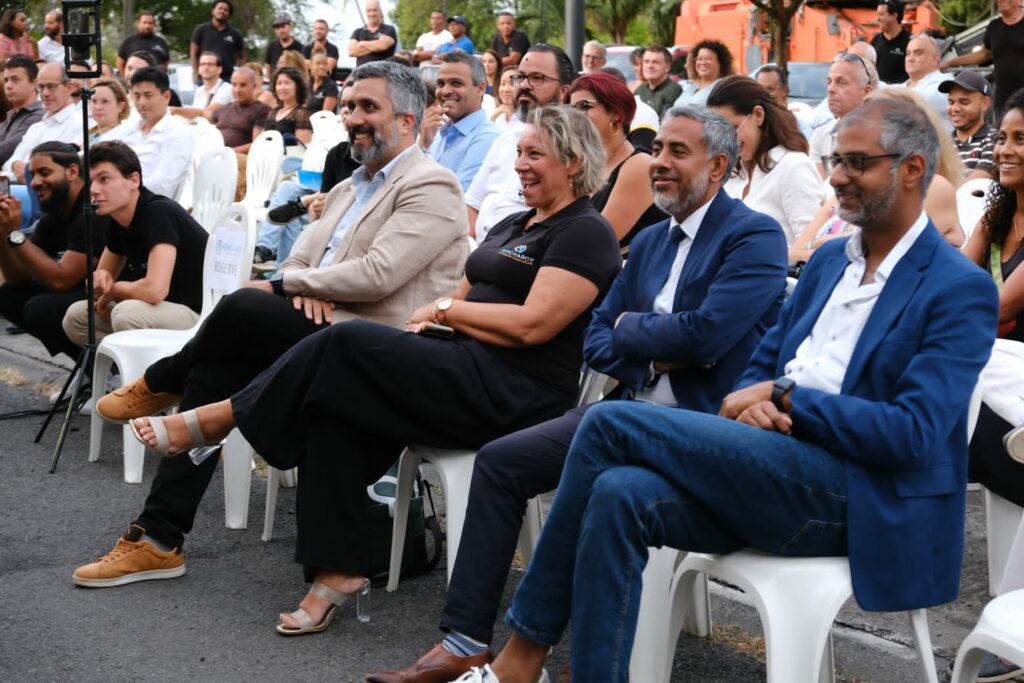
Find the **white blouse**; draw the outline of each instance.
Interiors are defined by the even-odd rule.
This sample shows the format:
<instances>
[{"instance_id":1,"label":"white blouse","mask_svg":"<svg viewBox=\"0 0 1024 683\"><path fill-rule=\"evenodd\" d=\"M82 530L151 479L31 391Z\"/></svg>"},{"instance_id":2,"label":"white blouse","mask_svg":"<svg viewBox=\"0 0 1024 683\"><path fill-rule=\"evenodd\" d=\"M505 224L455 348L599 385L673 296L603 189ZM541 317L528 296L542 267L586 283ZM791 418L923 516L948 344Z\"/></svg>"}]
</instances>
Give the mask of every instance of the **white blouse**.
<instances>
[{"instance_id":1,"label":"white blouse","mask_svg":"<svg viewBox=\"0 0 1024 683\"><path fill-rule=\"evenodd\" d=\"M749 180L744 169L729 178L724 187L730 196L741 200L750 208L775 218L780 224L786 237L787 244L791 244L818 212L825 197L825 189L815 165L807 154L788 150L778 145L769 152L773 165L770 171L766 173L755 164L748 194L743 198L743 191Z\"/></svg>"}]
</instances>

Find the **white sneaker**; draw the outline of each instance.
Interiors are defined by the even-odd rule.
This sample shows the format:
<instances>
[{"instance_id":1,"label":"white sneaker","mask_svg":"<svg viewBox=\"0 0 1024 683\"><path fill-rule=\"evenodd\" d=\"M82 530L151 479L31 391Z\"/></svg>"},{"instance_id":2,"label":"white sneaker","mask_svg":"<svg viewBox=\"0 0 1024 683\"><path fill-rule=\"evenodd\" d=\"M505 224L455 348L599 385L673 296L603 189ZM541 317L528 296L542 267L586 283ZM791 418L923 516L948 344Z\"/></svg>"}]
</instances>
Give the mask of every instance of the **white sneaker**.
<instances>
[{"instance_id":1,"label":"white sneaker","mask_svg":"<svg viewBox=\"0 0 1024 683\"><path fill-rule=\"evenodd\" d=\"M487 664L482 667L474 667L451 683L500 683L499 679ZM543 668L537 683L549 683L549 678L546 670Z\"/></svg>"},{"instance_id":2,"label":"white sneaker","mask_svg":"<svg viewBox=\"0 0 1024 683\"><path fill-rule=\"evenodd\" d=\"M1004 435L1003 442L1008 454L1017 462L1024 464L1024 426L1018 426Z\"/></svg>"}]
</instances>

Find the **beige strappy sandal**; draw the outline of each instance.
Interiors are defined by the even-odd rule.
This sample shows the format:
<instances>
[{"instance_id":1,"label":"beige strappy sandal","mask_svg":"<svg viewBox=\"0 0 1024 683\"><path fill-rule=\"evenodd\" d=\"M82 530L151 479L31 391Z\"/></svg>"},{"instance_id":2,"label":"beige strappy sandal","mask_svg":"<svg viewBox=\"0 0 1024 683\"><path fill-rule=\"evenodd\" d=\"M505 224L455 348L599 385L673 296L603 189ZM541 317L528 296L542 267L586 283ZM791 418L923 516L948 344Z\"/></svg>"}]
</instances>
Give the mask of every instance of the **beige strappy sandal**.
<instances>
[{"instance_id":1,"label":"beige strappy sandal","mask_svg":"<svg viewBox=\"0 0 1024 683\"><path fill-rule=\"evenodd\" d=\"M164 457L171 457L198 447L215 444L217 442L208 442L200 426L196 410L190 410L180 414L184 421L192 442L184 448L170 453L169 439L164 421L168 417L161 417L151 416L147 418L157 440L156 446L150 446L142 437L139 429L136 425L135 420L130 420L129 424L136 438L146 446L151 448Z\"/></svg>"},{"instance_id":2,"label":"beige strappy sandal","mask_svg":"<svg viewBox=\"0 0 1024 683\"><path fill-rule=\"evenodd\" d=\"M299 628L291 628L281 624L276 625L276 630L279 634L289 636L323 632L328 628L338 608L355 595L357 604L357 617L360 622L369 622L369 606L368 602L370 587L370 579L365 579L363 584L349 595L335 590L320 582L313 582L310 592L331 602L331 606L324 614L320 621L315 624L304 608L300 608L288 614L299 624Z\"/></svg>"}]
</instances>

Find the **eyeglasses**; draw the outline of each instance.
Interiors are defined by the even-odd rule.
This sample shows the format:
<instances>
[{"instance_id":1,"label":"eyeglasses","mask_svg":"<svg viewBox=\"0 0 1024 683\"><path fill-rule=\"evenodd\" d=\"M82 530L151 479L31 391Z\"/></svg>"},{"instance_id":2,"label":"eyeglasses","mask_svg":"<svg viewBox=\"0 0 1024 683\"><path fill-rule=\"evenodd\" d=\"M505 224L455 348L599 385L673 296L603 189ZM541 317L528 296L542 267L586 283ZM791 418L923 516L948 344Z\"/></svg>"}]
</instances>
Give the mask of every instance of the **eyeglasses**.
<instances>
[{"instance_id":1,"label":"eyeglasses","mask_svg":"<svg viewBox=\"0 0 1024 683\"><path fill-rule=\"evenodd\" d=\"M570 105L580 111L585 113L590 110L600 105L600 103L596 101L588 100L580 100Z\"/></svg>"},{"instance_id":2,"label":"eyeglasses","mask_svg":"<svg viewBox=\"0 0 1024 683\"><path fill-rule=\"evenodd\" d=\"M514 88L520 85L525 81L533 88L542 88L547 81L557 81L558 79L536 72L528 74L521 73L517 75L513 75L509 77L509 82Z\"/></svg>"},{"instance_id":3,"label":"eyeglasses","mask_svg":"<svg viewBox=\"0 0 1024 683\"><path fill-rule=\"evenodd\" d=\"M41 94L45 91L50 92L55 92L57 88L66 86L66 83L38 83L35 88L36 92Z\"/></svg>"},{"instance_id":4,"label":"eyeglasses","mask_svg":"<svg viewBox=\"0 0 1024 683\"><path fill-rule=\"evenodd\" d=\"M901 159L903 155L890 153L891 154L871 155L833 155L822 157L822 162L827 174L831 176L836 168L841 166L843 171L846 176L852 178L862 176L869 165L876 160L885 159Z\"/></svg>"},{"instance_id":5,"label":"eyeglasses","mask_svg":"<svg viewBox=\"0 0 1024 683\"><path fill-rule=\"evenodd\" d=\"M859 62L864 70L866 76L869 83L871 82L871 75L867 65L863 58L855 53L849 52L840 52L833 61L834 64L837 61L843 61L852 63L856 61Z\"/></svg>"}]
</instances>

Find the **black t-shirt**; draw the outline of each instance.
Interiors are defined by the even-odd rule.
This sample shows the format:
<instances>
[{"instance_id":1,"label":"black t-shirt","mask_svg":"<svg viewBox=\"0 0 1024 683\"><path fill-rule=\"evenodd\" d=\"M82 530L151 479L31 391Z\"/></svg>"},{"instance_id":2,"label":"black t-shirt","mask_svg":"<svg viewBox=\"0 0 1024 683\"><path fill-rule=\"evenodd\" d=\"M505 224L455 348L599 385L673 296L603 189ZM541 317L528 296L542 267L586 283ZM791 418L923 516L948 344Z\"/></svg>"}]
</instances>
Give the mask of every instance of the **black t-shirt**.
<instances>
[{"instance_id":1,"label":"black t-shirt","mask_svg":"<svg viewBox=\"0 0 1024 683\"><path fill-rule=\"evenodd\" d=\"M159 63L165 64L169 62L170 56L169 48L165 39L155 34L146 36L136 33L124 39L121 43L117 52L117 56L126 60L133 53L141 50L145 50L153 55Z\"/></svg>"},{"instance_id":2,"label":"black t-shirt","mask_svg":"<svg viewBox=\"0 0 1024 683\"><path fill-rule=\"evenodd\" d=\"M357 41L362 41L375 40L382 35L390 36L395 42L388 49L383 51L373 52L357 58L356 62L357 66L374 61L384 60L394 55L397 44L397 34L394 26L386 24L381 24L376 31L370 30L365 26L358 28L352 33L351 38Z\"/></svg>"},{"instance_id":3,"label":"black t-shirt","mask_svg":"<svg viewBox=\"0 0 1024 683\"><path fill-rule=\"evenodd\" d=\"M614 279L621 265L617 241L609 224L591 205L588 197L582 197L546 220L535 223L525 233L523 228L536 211L532 210L508 216L491 229L482 244L471 253L466 263L465 274L471 285L466 297L467 301L521 305L526 300L539 269L546 266L561 268L590 280L598 287L599 295L593 304L548 342L528 347L510 348L485 345L492 355L505 364L571 395L575 392L582 363L582 347L584 330L589 323L592 309L601 300Z\"/></svg>"},{"instance_id":4,"label":"black t-shirt","mask_svg":"<svg viewBox=\"0 0 1024 683\"><path fill-rule=\"evenodd\" d=\"M890 42L881 31L871 39L871 46L875 49L877 57L876 67L881 80L887 83L902 83L909 79L905 66L906 53L910 35L906 29L901 29L900 33Z\"/></svg>"},{"instance_id":5,"label":"black t-shirt","mask_svg":"<svg viewBox=\"0 0 1024 683\"><path fill-rule=\"evenodd\" d=\"M30 238L32 242L55 260L59 260L66 250L86 254L86 229L83 209L85 193L80 192L68 216L60 211L47 211L42 213ZM91 219L92 229L93 256L97 259L102 252L110 218L93 215Z\"/></svg>"},{"instance_id":6,"label":"black t-shirt","mask_svg":"<svg viewBox=\"0 0 1024 683\"><path fill-rule=\"evenodd\" d=\"M228 24L223 30L218 30L210 21L196 27L191 37L191 43L199 45L199 52L212 52L218 55L222 66L221 79L229 82L236 63L236 58L244 48L243 38L240 32Z\"/></svg>"},{"instance_id":7,"label":"black t-shirt","mask_svg":"<svg viewBox=\"0 0 1024 683\"><path fill-rule=\"evenodd\" d=\"M627 254L630 243L641 230L649 226L662 221L666 218L667 214L660 209L652 202L619 243L623 254ZM591 197L591 203L598 212L603 211L613 191L623 165L636 154L640 154L641 150L635 150L630 156L614 168L604 186L598 189Z\"/></svg>"},{"instance_id":8,"label":"black t-shirt","mask_svg":"<svg viewBox=\"0 0 1024 683\"><path fill-rule=\"evenodd\" d=\"M329 97L338 97L339 91L336 83L332 78L328 76L322 82L319 88L314 89L313 80L311 79L309 85L309 96L305 107L312 113L323 111L324 100Z\"/></svg>"},{"instance_id":9,"label":"black t-shirt","mask_svg":"<svg viewBox=\"0 0 1024 683\"><path fill-rule=\"evenodd\" d=\"M279 40L275 40L267 46L265 63L269 64L272 69L276 67L277 63L281 56L286 51L295 51L303 54L303 45L297 40L293 40L287 47L283 47Z\"/></svg>"},{"instance_id":10,"label":"black t-shirt","mask_svg":"<svg viewBox=\"0 0 1024 683\"><path fill-rule=\"evenodd\" d=\"M361 164L351 158L349 141L343 141L328 151L325 161L320 192L327 193L337 184L350 177Z\"/></svg>"},{"instance_id":11,"label":"black t-shirt","mask_svg":"<svg viewBox=\"0 0 1024 683\"><path fill-rule=\"evenodd\" d=\"M507 44L502 39L501 35L497 34L493 37L491 47L504 59L512 52L519 52L521 56L525 54L531 45L529 38L525 32L517 28L514 31Z\"/></svg>"},{"instance_id":12,"label":"black t-shirt","mask_svg":"<svg viewBox=\"0 0 1024 683\"><path fill-rule=\"evenodd\" d=\"M994 105L997 117L1002 113L1004 104L1009 97L1024 85L1024 19L1012 25L1007 25L1000 16L988 23L984 36L984 46L992 51L995 77Z\"/></svg>"},{"instance_id":13,"label":"black t-shirt","mask_svg":"<svg viewBox=\"0 0 1024 683\"><path fill-rule=\"evenodd\" d=\"M333 58L337 61L339 58L339 51L337 46L327 41L323 47L328 58ZM307 59L312 59L312 53L316 46L312 43L305 46L302 49L303 56Z\"/></svg>"},{"instance_id":14,"label":"black t-shirt","mask_svg":"<svg viewBox=\"0 0 1024 683\"><path fill-rule=\"evenodd\" d=\"M196 312L200 312L202 303L203 265L208 234L178 203L168 198L154 193L143 187L130 226L126 229L113 220L109 221L105 245L112 252L125 257L125 263L118 280L133 281L145 277L150 250L157 244L170 244L178 248L166 301L187 306Z\"/></svg>"}]
</instances>

